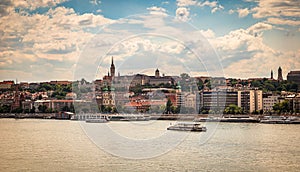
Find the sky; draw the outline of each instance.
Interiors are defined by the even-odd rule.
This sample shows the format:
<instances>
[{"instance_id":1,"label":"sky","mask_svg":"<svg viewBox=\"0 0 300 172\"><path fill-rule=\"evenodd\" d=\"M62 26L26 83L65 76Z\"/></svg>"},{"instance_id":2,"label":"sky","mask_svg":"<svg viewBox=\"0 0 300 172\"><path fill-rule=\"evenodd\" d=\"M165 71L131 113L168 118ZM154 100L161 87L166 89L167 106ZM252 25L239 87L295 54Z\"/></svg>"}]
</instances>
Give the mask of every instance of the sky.
<instances>
[{"instance_id":1,"label":"sky","mask_svg":"<svg viewBox=\"0 0 300 172\"><path fill-rule=\"evenodd\" d=\"M300 70L300 0L294 0L172 0L159 1L155 0L16 0L1 0L0 5L0 80L17 80L21 82L34 82L54 80L76 80L83 77L89 80L101 78L107 74L113 55L116 71L124 75L139 73L153 75L156 68L160 69L161 73L168 75L178 75L184 72L194 76L221 76L237 78L270 77L271 69L277 79L277 70L280 65L285 79L290 70Z\"/></svg>"}]
</instances>

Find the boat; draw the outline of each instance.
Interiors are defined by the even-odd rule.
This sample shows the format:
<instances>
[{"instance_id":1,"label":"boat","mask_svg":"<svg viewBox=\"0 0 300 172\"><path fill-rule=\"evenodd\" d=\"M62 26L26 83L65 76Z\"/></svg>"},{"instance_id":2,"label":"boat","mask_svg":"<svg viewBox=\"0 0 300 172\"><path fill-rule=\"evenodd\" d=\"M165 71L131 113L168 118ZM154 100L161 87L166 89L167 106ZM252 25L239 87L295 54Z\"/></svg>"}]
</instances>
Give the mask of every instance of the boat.
<instances>
[{"instance_id":1,"label":"boat","mask_svg":"<svg viewBox=\"0 0 300 172\"><path fill-rule=\"evenodd\" d=\"M85 122L90 123L105 123L109 122L109 119L105 117L101 116L92 116L90 117L85 119Z\"/></svg>"},{"instance_id":2,"label":"boat","mask_svg":"<svg viewBox=\"0 0 300 172\"><path fill-rule=\"evenodd\" d=\"M292 117L294 116L289 117L281 116L267 116L263 117L260 121L260 123L271 124L300 124L300 119L297 117Z\"/></svg>"},{"instance_id":3,"label":"boat","mask_svg":"<svg viewBox=\"0 0 300 172\"><path fill-rule=\"evenodd\" d=\"M102 118L104 119L86 119L85 121L88 123L107 123L108 121L109 120Z\"/></svg>"},{"instance_id":4,"label":"boat","mask_svg":"<svg viewBox=\"0 0 300 172\"><path fill-rule=\"evenodd\" d=\"M110 116L110 121L148 121L150 120L150 116L149 116L142 114L120 114L116 115Z\"/></svg>"},{"instance_id":5,"label":"boat","mask_svg":"<svg viewBox=\"0 0 300 172\"><path fill-rule=\"evenodd\" d=\"M181 122L183 123L177 123L174 125L169 126L167 129L168 130L186 131L204 132L208 129L207 128L203 126L202 127L200 123L191 122L193 123Z\"/></svg>"}]
</instances>

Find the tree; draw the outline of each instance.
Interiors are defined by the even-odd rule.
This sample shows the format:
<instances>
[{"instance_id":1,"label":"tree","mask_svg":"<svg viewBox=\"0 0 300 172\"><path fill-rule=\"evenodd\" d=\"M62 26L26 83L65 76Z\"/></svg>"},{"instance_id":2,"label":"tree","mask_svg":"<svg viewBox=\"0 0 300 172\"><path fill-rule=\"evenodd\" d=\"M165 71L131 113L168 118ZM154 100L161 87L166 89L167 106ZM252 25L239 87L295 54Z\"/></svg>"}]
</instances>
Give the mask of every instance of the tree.
<instances>
[{"instance_id":1,"label":"tree","mask_svg":"<svg viewBox=\"0 0 300 172\"><path fill-rule=\"evenodd\" d=\"M39 94L38 99L38 100L42 100L42 98L43 98L41 94Z\"/></svg>"},{"instance_id":2,"label":"tree","mask_svg":"<svg viewBox=\"0 0 300 172\"><path fill-rule=\"evenodd\" d=\"M35 113L35 111L36 109L34 105L30 111L30 113Z\"/></svg>"},{"instance_id":3,"label":"tree","mask_svg":"<svg viewBox=\"0 0 300 172\"><path fill-rule=\"evenodd\" d=\"M172 111L171 112L172 108L172 103L170 99L169 98L166 104L165 114L166 112L166 114L170 114Z\"/></svg>"},{"instance_id":4,"label":"tree","mask_svg":"<svg viewBox=\"0 0 300 172\"><path fill-rule=\"evenodd\" d=\"M42 112L45 113L47 109L47 106L45 105L39 105L38 110L40 111L38 112Z\"/></svg>"},{"instance_id":5,"label":"tree","mask_svg":"<svg viewBox=\"0 0 300 172\"><path fill-rule=\"evenodd\" d=\"M273 106L273 110L278 113L281 114L283 112L288 112L292 109L289 108L289 102L288 101L285 101L277 103Z\"/></svg>"},{"instance_id":6,"label":"tree","mask_svg":"<svg viewBox=\"0 0 300 172\"><path fill-rule=\"evenodd\" d=\"M238 105L232 104L229 105L229 106L224 109L226 110L224 110L226 114L242 114L242 108L237 106Z\"/></svg>"}]
</instances>

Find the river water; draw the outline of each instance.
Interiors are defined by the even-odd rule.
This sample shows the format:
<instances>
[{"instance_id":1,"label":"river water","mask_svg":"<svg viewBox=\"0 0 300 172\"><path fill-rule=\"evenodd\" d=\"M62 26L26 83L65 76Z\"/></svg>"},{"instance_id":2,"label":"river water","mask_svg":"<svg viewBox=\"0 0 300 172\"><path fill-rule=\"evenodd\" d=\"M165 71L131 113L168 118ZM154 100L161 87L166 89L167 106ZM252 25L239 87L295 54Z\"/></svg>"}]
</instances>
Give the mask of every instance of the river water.
<instances>
[{"instance_id":1,"label":"river water","mask_svg":"<svg viewBox=\"0 0 300 172\"><path fill-rule=\"evenodd\" d=\"M247 123L219 123L214 132L198 133L189 133L175 146L163 153L142 159L126 157L121 154L116 153L112 154L101 146L97 145L87 130L82 122L76 121L42 120L36 119L0 119L0 171L299 171L300 167L300 125L269 124ZM143 126L143 122L136 123L126 122L110 122L107 124L91 124L93 131L101 130L101 125L109 126L115 132L124 137L136 140L150 139L163 134L167 126L174 121L156 121L144 122L148 124ZM109 143L114 150L122 150L122 144L108 140L111 135L107 134L103 139L106 139L105 143ZM161 143L157 142L153 147L163 147L170 143L162 139ZM210 133L209 139L204 141L200 139ZM132 146L129 150L134 151L136 147ZM144 151L150 150L146 146ZM172 131L173 133L184 133L180 132ZM144 149L137 146L136 149Z\"/></svg>"}]
</instances>

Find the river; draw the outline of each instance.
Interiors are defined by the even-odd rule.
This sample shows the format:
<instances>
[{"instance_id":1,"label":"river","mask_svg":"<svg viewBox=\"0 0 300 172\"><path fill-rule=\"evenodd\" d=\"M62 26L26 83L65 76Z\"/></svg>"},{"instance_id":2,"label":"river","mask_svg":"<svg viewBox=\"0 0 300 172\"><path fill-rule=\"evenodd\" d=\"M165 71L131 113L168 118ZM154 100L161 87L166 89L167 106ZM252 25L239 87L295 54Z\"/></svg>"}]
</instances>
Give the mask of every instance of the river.
<instances>
[{"instance_id":1,"label":"river","mask_svg":"<svg viewBox=\"0 0 300 172\"><path fill-rule=\"evenodd\" d=\"M211 128L211 132L195 133L189 133L173 131L166 133L165 128L175 121L147 121L135 123L131 122L110 122L106 124L87 124L78 121L74 121L31 119L0 119L0 171L298 171L300 168L300 125L270 124L248 123L218 123ZM139 142L155 138L159 138L163 135L168 135L168 138L145 144L145 147L128 145L121 140L110 140L111 134L104 130L108 128L112 131L122 137ZM90 133L94 131L101 134L103 142L99 143L95 137ZM144 151L143 157L129 157L134 154L135 150ZM180 136L185 135L177 144L172 144L172 140ZM159 149L165 149L159 153L151 150L153 147ZM166 145L172 145L168 150ZM128 150L125 153L121 150Z\"/></svg>"}]
</instances>

